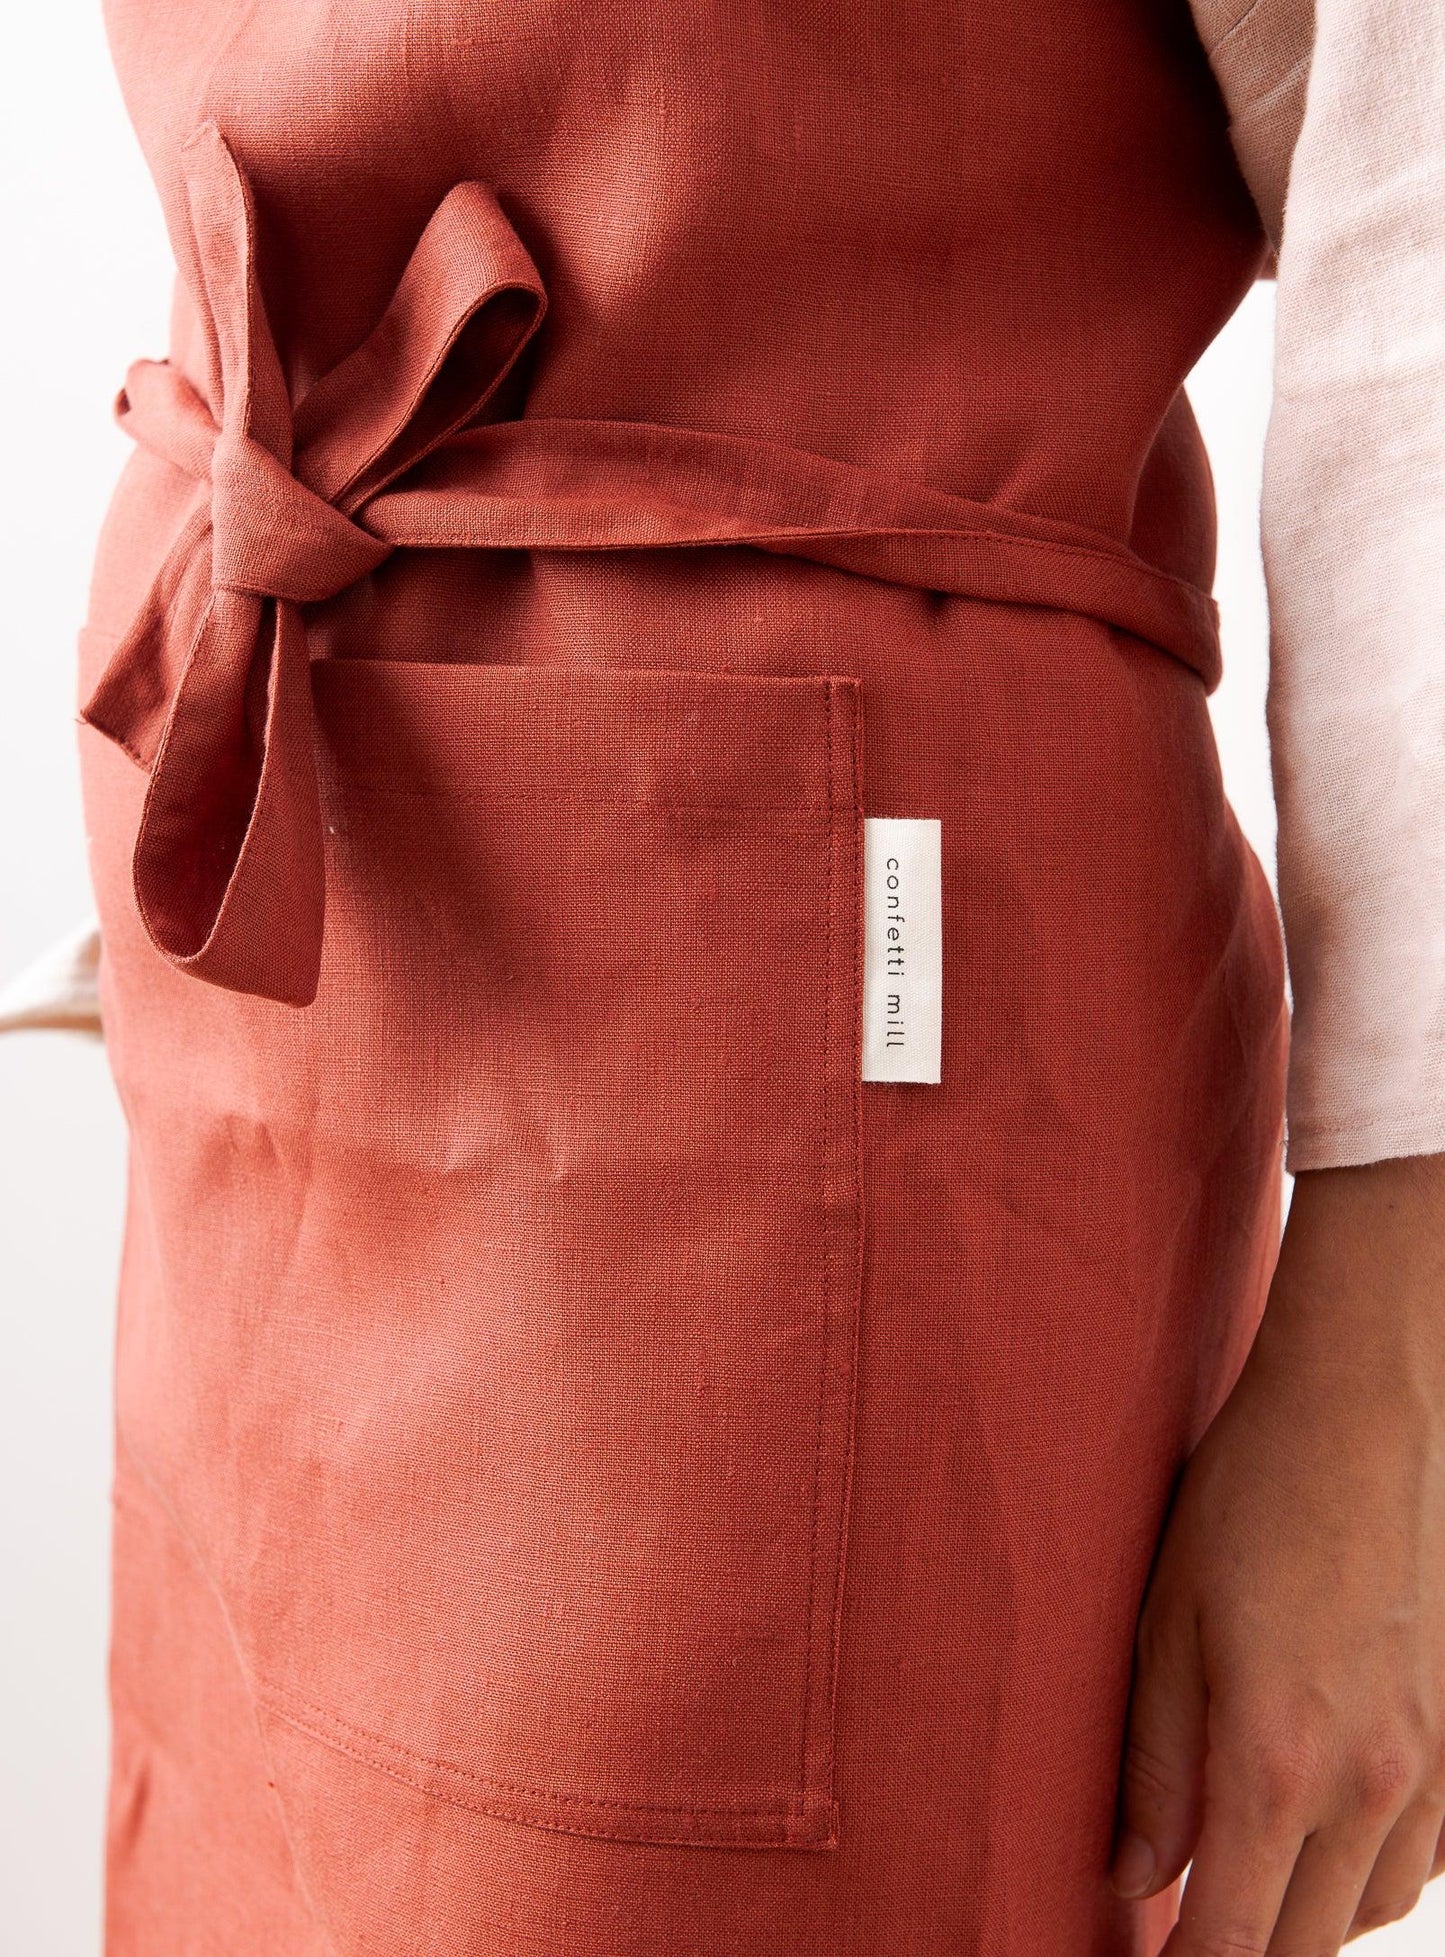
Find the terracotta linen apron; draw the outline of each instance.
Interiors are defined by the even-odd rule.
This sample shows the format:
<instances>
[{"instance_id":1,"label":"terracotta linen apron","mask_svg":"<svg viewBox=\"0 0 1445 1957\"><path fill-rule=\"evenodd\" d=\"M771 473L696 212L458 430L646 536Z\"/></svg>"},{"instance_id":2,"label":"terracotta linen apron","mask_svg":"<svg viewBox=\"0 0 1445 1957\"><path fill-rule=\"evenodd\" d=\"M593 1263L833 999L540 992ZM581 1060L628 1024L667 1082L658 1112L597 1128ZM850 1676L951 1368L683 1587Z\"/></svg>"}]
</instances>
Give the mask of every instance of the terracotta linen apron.
<instances>
[{"instance_id":1,"label":"terracotta linen apron","mask_svg":"<svg viewBox=\"0 0 1445 1957\"><path fill-rule=\"evenodd\" d=\"M106 949L101 998L132 1146L119 1321L108 1950L119 1957L1116 1957L1158 1950L1172 1908L1119 1903L1105 1882L1135 1614L1173 1478L1247 1348L1277 1243L1285 1009L1274 906L1223 796L1205 701L1218 669L1209 473L1180 381L1256 275L1265 248L1183 0L633 6L402 0L109 0L115 59L167 213L179 267L170 358L132 367L118 409L136 442L101 537L80 660L83 776ZM861 1079L864 816L936 817L943 848L943 1064L938 1085Z\"/></svg>"}]
</instances>

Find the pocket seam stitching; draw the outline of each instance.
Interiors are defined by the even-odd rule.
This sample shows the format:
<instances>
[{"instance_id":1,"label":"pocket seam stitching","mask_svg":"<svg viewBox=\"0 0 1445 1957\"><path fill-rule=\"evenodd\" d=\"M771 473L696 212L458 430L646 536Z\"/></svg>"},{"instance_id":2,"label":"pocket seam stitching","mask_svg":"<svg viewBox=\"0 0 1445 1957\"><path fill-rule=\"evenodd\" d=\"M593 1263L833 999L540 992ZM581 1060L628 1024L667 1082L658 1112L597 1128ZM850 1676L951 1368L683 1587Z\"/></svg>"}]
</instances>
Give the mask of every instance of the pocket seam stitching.
<instances>
[{"instance_id":1,"label":"pocket seam stitching","mask_svg":"<svg viewBox=\"0 0 1445 1957\"><path fill-rule=\"evenodd\" d=\"M828 789L825 869L827 893L824 1006L819 1073L820 1092L819 1160L824 1199L822 1317L819 1382L812 1475L813 1488L807 1600L805 1610L805 1660L803 1681L798 1779L801 1800L806 1804L813 1707L815 1624L821 1497L822 1445L831 1357L834 1273L832 1232L827 1215L828 1129L831 1097L829 1083L835 1003L834 958L837 866L836 847L834 749L834 686L830 681L825 690L825 766ZM825 1761L831 1781L831 1747Z\"/></svg>"},{"instance_id":2,"label":"pocket seam stitching","mask_svg":"<svg viewBox=\"0 0 1445 1957\"><path fill-rule=\"evenodd\" d=\"M604 1797L568 1794L508 1780L428 1755L362 1726L308 1700L287 1687L272 1684L258 1687L258 1699L272 1714L314 1738L408 1784L423 1784L383 1757L390 1752L417 1766L476 1783L480 1787L530 1797L556 1809L589 1808L661 1814L713 1814L761 1820L801 1818L807 1804L793 1796L768 1807L745 1803L705 1805L697 1802L649 1803ZM325 1725L333 1726L378 1750L374 1756L324 1730ZM426 1785L423 1791L462 1806L475 1805ZM300 1707L324 1724L318 1726L301 1717ZM500 1812L493 1802L480 1811Z\"/></svg>"}]
</instances>

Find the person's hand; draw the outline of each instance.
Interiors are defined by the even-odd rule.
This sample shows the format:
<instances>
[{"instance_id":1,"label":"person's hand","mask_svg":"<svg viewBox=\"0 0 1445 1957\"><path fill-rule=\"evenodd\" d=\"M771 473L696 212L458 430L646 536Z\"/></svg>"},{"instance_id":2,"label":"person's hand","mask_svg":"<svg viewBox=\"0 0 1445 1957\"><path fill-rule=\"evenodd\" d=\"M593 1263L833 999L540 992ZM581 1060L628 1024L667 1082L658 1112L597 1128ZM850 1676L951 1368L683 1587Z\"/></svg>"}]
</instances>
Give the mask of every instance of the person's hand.
<instances>
[{"instance_id":1,"label":"person's hand","mask_svg":"<svg viewBox=\"0 0 1445 1957\"><path fill-rule=\"evenodd\" d=\"M1193 1863L1166 1957L1329 1957L1353 1936L1409 1912L1441 1862L1445 1809L1445 1155L1306 1173L1298 1179L1266 1313L1240 1378L1183 1472L1141 1614L1113 1882L1127 1896L1154 1895Z\"/></svg>"}]
</instances>

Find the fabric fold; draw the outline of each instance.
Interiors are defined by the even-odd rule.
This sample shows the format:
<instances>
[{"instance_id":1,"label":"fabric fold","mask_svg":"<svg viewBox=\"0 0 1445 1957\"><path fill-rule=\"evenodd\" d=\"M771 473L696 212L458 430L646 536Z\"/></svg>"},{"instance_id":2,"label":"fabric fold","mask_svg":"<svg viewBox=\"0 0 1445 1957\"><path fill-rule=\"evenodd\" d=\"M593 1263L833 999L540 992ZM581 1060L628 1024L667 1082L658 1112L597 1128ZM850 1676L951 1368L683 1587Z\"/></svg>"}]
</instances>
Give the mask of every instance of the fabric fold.
<instances>
[{"instance_id":1,"label":"fabric fold","mask_svg":"<svg viewBox=\"0 0 1445 1957\"><path fill-rule=\"evenodd\" d=\"M434 214L388 309L370 337L293 410L256 273L256 212L247 182L217 125L204 123L183 147L191 246L183 255L207 349L209 399L167 363L138 362L116 404L119 423L145 447L197 478L202 491L82 714L151 771L133 862L136 899L151 941L173 964L213 983L301 1006L315 998L324 928L324 876L303 605L333 596L378 567L393 547L353 519L362 502L483 408L540 322L546 299L534 266L490 193L478 183L457 186Z\"/></svg>"}]
</instances>

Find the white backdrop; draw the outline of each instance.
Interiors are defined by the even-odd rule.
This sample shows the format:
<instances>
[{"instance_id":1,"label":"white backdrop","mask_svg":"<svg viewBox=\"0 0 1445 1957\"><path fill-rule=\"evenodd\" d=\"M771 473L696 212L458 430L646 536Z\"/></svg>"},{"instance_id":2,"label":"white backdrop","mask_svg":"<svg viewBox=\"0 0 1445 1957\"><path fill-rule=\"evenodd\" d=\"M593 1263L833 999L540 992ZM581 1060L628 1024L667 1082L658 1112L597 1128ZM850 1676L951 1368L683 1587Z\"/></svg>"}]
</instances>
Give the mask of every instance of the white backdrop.
<instances>
[{"instance_id":1,"label":"white backdrop","mask_svg":"<svg viewBox=\"0 0 1445 1957\"><path fill-rule=\"evenodd\" d=\"M18 8L6 24L7 59L0 73L0 251L9 299L0 311L0 372L5 376L5 454L0 476L0 563L7 599L3 667L9 691L0 724L0 978L74 923L89 906L74 749L74 635L82 621L94 535L127 444L110 422L110 403L130 359L164 351L171 260L157 206L110 72L95 0ZM123 1130L101 1047L73 1036L37 1035L0 1039L0 1570L0 1950L10 1957L93 1957L99 1949L99 1862L104 1775L110 1351L124 1161ZM1246 831L1269 864L1273 829L1263 717L1265 611L1256 540L1259 455L1268 403L1272 289L1259 286L1201 364L1191 390L1214 457L1221 510L1220 597L1225 620L1227 675L1213 702L1226 779ZM1422 1957L1443 1947L1445 1882L1410 1921L1356 1945L1374 1957Z\"/></svg>"}]
</instances>

